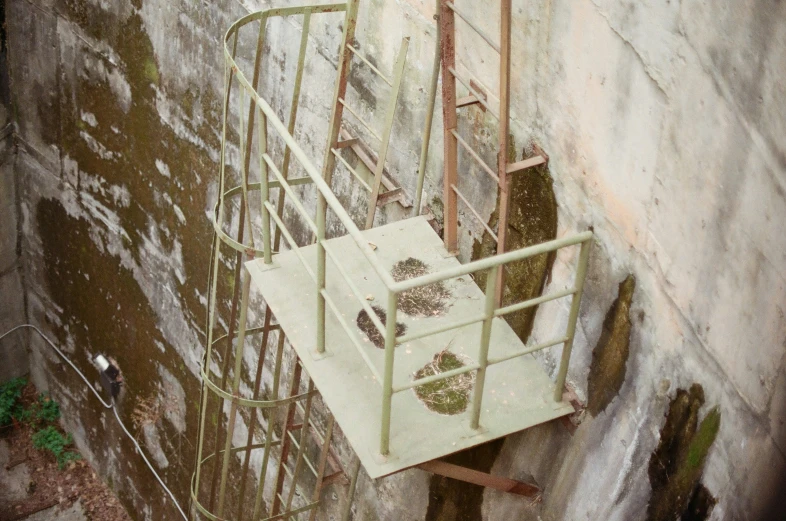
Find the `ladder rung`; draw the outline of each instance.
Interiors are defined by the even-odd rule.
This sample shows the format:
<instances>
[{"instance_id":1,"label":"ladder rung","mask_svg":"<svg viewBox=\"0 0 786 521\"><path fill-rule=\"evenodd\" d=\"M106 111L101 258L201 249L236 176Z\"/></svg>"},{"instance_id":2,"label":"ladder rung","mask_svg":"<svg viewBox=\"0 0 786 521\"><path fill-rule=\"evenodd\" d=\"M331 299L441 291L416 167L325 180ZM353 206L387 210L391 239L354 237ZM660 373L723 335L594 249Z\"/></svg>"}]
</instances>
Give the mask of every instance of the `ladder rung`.
<instances>
[{"instance_id":1,"label":"ladder rung","mask_svg":"<svg viewBox=\"0 0 786 521\"><path fill-rule=\"evenodd\" d=\"M457 188L455 185L451 185L452 189L456 194L464 203L469 209L472 213L496 242L498 241L497 235L488 225L485 221L469 202L461 192Z\"/></svg>"},{"instance_id":2,"label":"ladder rung","mask_svg":"<svg viewBox=\"0 0 786 521\"><path fill-rule=\"evenodd\" d=\"M367 59L356 49L351 45L347 43L347 48L351 51L362 61L368 66L381 78L385 81L388 85L393 86L392 82L376 67Z\"/></svg>"},{"instance_id":3,"label":"ladder rung","mask_svg":"<svg viewBox=\"0 0 786 521\"><path fill-rule=\"evenodd\" d=\"M355 171L341 155L338 151L339 150L334 148L330 150L353 175L362 185L367 191L371 192L372 188L368 184L360 175L359 173Z\"/></svg>"},{"instance_id":4,"label":"ladder rung","mask_svg":"<svg viewBox=\"0 0 786 521\"><path fill-rule=\"evenodd\" d=\"M479 156L459 135L455 130L451 130L452 134L462 146L478 163L485 172L490 176L499 184L499 178L497 175Z\"/></svg>"},{"instance_id":5,"label":"ladder rung","mask_svg":"<svg viewBox=\"0 0 786 521\"><path fill-rule=\"evenodd\" d=\"M394 188L396 189L386 191L378 196L377 203L377 207L381 207L391 203L399 200L404 193L403 188Z\"/></svg>"},{"instance_id":6,"label":"ladder rung","mask_svg":"<svg viewBox=\"0 0 786 521\"><path fill-rule=\"evenodd\" d=\"M453 67L449 67L448 69L451 74L466 88L473 94L480 104L486 108L491 115L495 117L499 122L499 115L491 109L486 100L484 100L482 95L460 76Z\"/></svg>"},{"instance_id":7,"label":"ladder rung","mask_svg":"<svg viewBox=\"0 0 786 521\"><path fill-rule=\"evenodd\" d=\"M363 124L370 133L378 140L382 143L382 140L368 123L359 115L347 104L343 98L339 98L338 100L342 105L345 108L362 124Z\"/></svg>"},{"instance_id":8,"label":"ladder rung","mask_svg":"<svg viewBox=\"0 0 786 521\"><path fill-rule=\"evenodd\" d=\"M526 159L515 163L509 164L506 169L506 173L510 174L533 167L546 163L546 159L542 156L538 155L531 158Z\"/></svg>"},{"instance_id":9,"label":"ladder rung","mask_svg":"<svg viewBox=\"0 0 786 521\"><path fill-rule=\"evenodd\" d=\"M308 458L304 453L302 457L306 464L309 468L312 473L316 477L318 474L315 468ZM294 445L299 452L301 450L299 443L295 438L291 431L287 432L292 444ZM287 474L292 478L292 472Z\"/></svg>"},{"instance_id":10,"label":"ladder rung","mask_svg":"<svg viewBox=\"0 0 786 521\"><path fill-rule=\"evenodd\" d=\"M348 138L350 139L342 140L338 141L336 147L338 149L340 149L354 146L356 144L359 142L359 138Z\"/></svg>"},{"instance_id":11,"label":"ladder rung","mask_svg":"<svg viewBox=\"0 0 786 521\"><path fill-rule=\"evenodd\" d=\"M461 11L457 10L453 2L447 2L446 5L456 14L468 25L495 50L499 53L501 53L501 49L499 45L492 40L492 39L464 14Z\"/></svg>"},{"instance_id":12,"label":"ladder rung","mask_svg":"<svg viewBox=\"0 0 786 521\"><path fill-rule=\"evenodd\" d=\"M461 108L467 106L475 104L479 104L478 98L472 94L468 96L464 97L457 100L456 105L457 108ZM485 111L485 107L481 104L481 109Z\"/></svg>"}]
</instances>

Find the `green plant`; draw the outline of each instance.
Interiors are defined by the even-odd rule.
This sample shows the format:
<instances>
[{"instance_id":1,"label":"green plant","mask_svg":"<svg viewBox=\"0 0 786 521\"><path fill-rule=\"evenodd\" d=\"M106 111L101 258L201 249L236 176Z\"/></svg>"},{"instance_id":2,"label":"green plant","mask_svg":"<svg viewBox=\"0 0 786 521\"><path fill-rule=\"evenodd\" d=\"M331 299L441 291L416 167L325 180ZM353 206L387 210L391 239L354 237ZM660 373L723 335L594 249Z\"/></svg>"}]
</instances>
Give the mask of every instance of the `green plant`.
<instances>
[{"instance_id":1,"label":"green plant","mask_svg":"<svg viewBox=\"0 0 786 521\"><path fill-rule=\"evenodd\" d=\"M43 393L38 395L38 401L33 412L34 417L39 421L50 422L57 421L60 417L60 413L59 404L53 400L46 394Z\"/></svg>"},{"instance_id":2,"label":"green plant","mask_svg":"<svg viewBox=\"0 0 786 521\"><path fill-rule=\"evenodd\" d=\"M77 453L66 448L73 444L71 434L62 435L55 427L50 425L33 434L32 439L34 447L38 449L51 452L56 458L59 468L63 469L69 462L81 459L81 456Z\"/></svg>"},{"instance_id":3,"label":"green plant","mask_svg":"<svg viewBox=\"0 0 786 521\"><path fill-rule=\"evenodd\" d=\"M20 402L22 389L27 383L25 378L21 377L8 381L0 386L0 427L4 427L10 425L15 418L19 418L23 414L24 410Z\"/></svg>"}]
</instances>

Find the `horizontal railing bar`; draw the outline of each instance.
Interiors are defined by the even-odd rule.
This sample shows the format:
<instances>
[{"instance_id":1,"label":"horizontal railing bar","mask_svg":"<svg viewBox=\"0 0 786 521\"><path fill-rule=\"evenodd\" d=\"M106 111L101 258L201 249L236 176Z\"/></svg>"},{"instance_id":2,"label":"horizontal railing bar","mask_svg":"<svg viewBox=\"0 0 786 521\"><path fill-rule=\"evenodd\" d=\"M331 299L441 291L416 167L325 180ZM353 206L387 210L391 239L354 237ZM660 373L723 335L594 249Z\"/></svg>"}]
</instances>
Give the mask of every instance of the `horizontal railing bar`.
<instances>
[{"instance_id":1,"label":"horizontal railing bar","mask_svg":"<svg viewBox=\"0 0 786 521\"><path fill-rule=\"evenodd\" d=\"M317 227L300 201L298 200L297 195L275 165L271 157L266 152L262 156L270 169L281 184L285 192L290 198L292 203L301 215L312 232L316 234L317 232Z\"/></svg>"},{"instance_id":2,"label":"horizontal railing bar","mask_svg":"<svg viewBox=\"0 0 786 521\"><path fill-rule=\"evenodd\" d=\"M476 218L483 226L493 239L496 242L498 242L498 238L495 232L488 225L483 218L475 209L469 202L466 198L458 189L455 185L451 184L451 188L456 194L465 204L471 212Z\"/></svg>"},{"instance_id":3,"label":"horizontal railing bar","mask_svg":"<svg viewBox=\"0 0 786 521\"><path fill-rule=\"evenodd\" d=\"M499 308L495 310L494 315L496 316L500 316L538 305L542 303L547 302L568 296L573 294L577 290L574 288L564 290L549 294L536 298Z\"/></svg>"},{"instance_id":4,"label":"horizontal railing bar","mask_svg":"<svg viewBox=\"0 0 786 521\"><path fill-rule=\"evenodd\" d=\"M427 274L395 283L389 286L390 290L399 293L416 287L423 286L487 269L544 253L555 251L562 248L579 244L590 240L593 236L592 231L585 231L571 236L558 239L474 261L466 264L454 266L441 271Z\"/></svg>"},{"instance_id":5,"label":"horizontal railing bar","mask_svg":"<svg viewBox=\"0 0 786 521\"><path fill-rule=\"evenodd\" d=\"M533 157L526 159L507 165L506 169L506 173L510 174L546 163L546 159L542 155L538 155Z\"/></svg>"},{"instance_id":6,"label":"horizontal railing bar","mask_svg":"<svg viewBox=\"0 0 786 521\"><path fill-rule=\"evenodd\" d=\"M499 121L500 117L488 104L488 103L479 92L475 89L459 75L453 67L449 67L448 69L451 74L466 88L475 96L480 104L485 107L492 116Z\"/></svg>"},{"instance_id":7,"label":"horizontal railing bar","mask_svg":"<svg viewBox=\"0 0 786 521\"><path fill-rule=\"evenodd\" d=\"M382 138L375 132L368 122L367 122L348 105L343 98L338 98L338 101L368 130L378 141L382 142Z\"/></svg>"},{"instance_id":8,"label":"horizontal railing bar","mask_svg":"<svg viewBox=\"0 0 786 521\"><path fill-rule=\"evenodd\" d=\"M402 386L394 387L393 392L395 393L439 381L455 376L474 371L481 367L477 364L474 364L462 367L413 381Z\"/></svg>"},{"instance_id":9,"label":"horizontal railing bar","mask_svg":"<svg viewBox=\"0 0 786 521\"><path fill-rule=\"evenodd\" d=\"M360 175L359 173L352 168L349 164L334 147L331 151L347 169L362 185L367 191L371 192L372 188L368 184Z\"/></svg>"},{"instance_id":10,"label":"horizontal railing bar","mask_svg":"<svg viewBox=\"0 0 786 521\"><path fill-rule=\"evenodd\" d=\"M500 357L494 358L489 358L488 363L489 365L493 365L518 357L533 353L564 342L568 340L568 337L564 337L559 339L547 342L530 347L523 350Z\"/></svg>"},{"instance_id":11,"label":"horizontal railing bar","mask_svg":"<svg viewBox=\"0 0 786 521\"><path fill-rule=\"evenodd\" d=\"M456 8L453 2L447 2L446 5L456 14L468 25L492 47L497 53L501 53L501 49L499 45L491 39L492 38L488 35L473 22L463 13Z\"/></svg>"},{"instance_id":12,"label":"horizontal railing bar","mask_svg":"<svg viewBox=\"0 0 786 521\"><path fill-rule=\"evenodd\" d=\"M356 48L349 44L345 46L352 51L355 55L375 72L379 77L385 81L388 85L393 86L393 83L375 66L359 52Z\"/></svg>"},{"instance_id":13,"label":"horizontal railing bar","mask_svg":"<svg viewBox=\"0 0 786 521\"><path fill-rule=\"evenodd\" d=\"M355 332L346 321L344 317L340 312L335 304L328 294L326 290L323 289L320 293L322 294L325 300L338 321L345 331L377 381L380 386L383 380L372 361L368 356L363 345L359 343Z\"/></svg>"},{"instance_id":14,"label":"horizontal railing bar","mask_svg":"<svg viewBox=\"0 0 786 521\"><path fill-rule=\"evenodd\" d=\"M290 247L291 251L294 251L306 271L315 283L317 281L316 276L308 264L300 251L299 247L280 218L278 216L275 208L269 201L265 201L264 204L266 208L270 211L270 216L276 223Z\"/></svg>"},{"instance_id":15,"label":"horizontal railing bar","mask_svg":"<svg viewBox=\"0 0 786 521\"><path fill-rule=\"evenodd\" d=\"M300 15L304 15L307 8L309 9L311 14L334 13L343 12L347 10L347 3L334 3L330 4L307 6L298 6L277 8L253 12L241 18L231 25L224 38L225 46L225 53L231 58L226 47L226 45L232 35L243 26L256 20L261 20L273 17L282 17Z\"/></svg>"},{"instance_id":16,"label":"horizontal railing bar","mask_svg":"<svg viewBox=\"0 0 786 521\"><path fill-rule=\"evenodd\" d=\"M370 319L382 335L385 335L386 328L363 295L351 279L350 275L348 274L338 256L336 255L328 241L323 240L321 243L324 248L327 255L334 264L342 277L349 287L352 292L368 315Z\"/></svg>"},{"instance_id":17,"label":"horizontal railing bar","mask_svg":"<svg viewBox=\"0 0 786 521\"><path fill-rule=\"evenodd\" d=\"M472 156L485 172L489 174L495 181L495 182L499 184L499 178L497 174L491 169L470 146L455 130L451 130L451 132L457 140L468 153Z\"/></svg>"},{"instance_id":18,"label":"horizontal railing bar","mask_svg":"<svg viewBox=\"0 0 786 521\"><path fill-rule=\"evenodd\" d=\"M407 334L397 338L397 343L401 344L419 339L425 337L441 333L476 323L480 322L486 318L485 314L479 314L474 316L451 324L441 325L422 331Z\"/></svg>"}]
</instances>

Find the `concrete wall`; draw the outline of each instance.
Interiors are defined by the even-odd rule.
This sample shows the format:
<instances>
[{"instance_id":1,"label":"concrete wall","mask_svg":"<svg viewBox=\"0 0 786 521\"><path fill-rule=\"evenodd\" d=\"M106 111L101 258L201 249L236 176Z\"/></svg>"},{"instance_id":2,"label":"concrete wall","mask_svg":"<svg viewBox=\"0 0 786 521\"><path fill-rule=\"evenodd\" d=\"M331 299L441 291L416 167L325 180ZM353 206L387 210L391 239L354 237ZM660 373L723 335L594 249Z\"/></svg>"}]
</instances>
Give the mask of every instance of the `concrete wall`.
<instances>
[{"instance_id":1,"label":"concrete wall","mask_svg":"<svg viewBox=\"0 0 786 521\"><path fill-rule=\"evenodd\" d=\"M516 478L532 477L545 488L539 503L488 490L469 488L414 470L374 483L362 477L354 507L356 520L657 519L656 507L677 508L702 485L717 501L709 519L765 519L786 471L786 369L784 365L786 241L778 226L786 220L786 105L780 73L786 66L786 5L775 1L745 1L721 6L695 1L649 3L594 0L514 2L512 116L517 160L530 141L546 150L558 207L558 236L591 226L597 234L569 379L583 400L589 388L606 387L604 403L587 416L573 437L557 424L541 426L478 450L465 463ZM126 417L150 396L164 396L167 406L141 436L164 478L184 502L196 435L197 362L201 353L210 230L206 214L215 199L222 89L221 35L234 19L265 2L134 0L128 3L93 0L8 0L11 79L20 146L13 171L20 182L24 270L28 315L64 346L87 373L91 356L101 351L117 358L128 385L121 412ZM382 70L390 70L402 36L411 36L408 66L392 142L391 173L412 193L435 36L431 0L363 1L357 39ZM173 518L174 514L117 429L78 383L38 342L32 342L32 375L62 401L67 424L80 446L140 519ZM339 31L336 24L314 26L297 136L319 164ZM262 89L282 114L286 112L299 33L293 21L275 24ZM497 57L459 23L460 70L473 70L495 100ZM492 116L470 109L460 118L460 131L493 165L496 130ZM369 121L381 122L383 86L361 71L351 76L349 97ZM472 201L489 217L496 204L495 192L476 170L462 177ZM424 199L436 208L441 196L441 137L435 133ZM532 336L543 339L566 321L567 308L557 303L540 308ZM667 475L686 485L684 491L659 487L652 457L667 445L673 448ZM493 2L459 4L488 32L495 35L498 12ZM462 258L468 258L483 229L462 213ZM331 519L344 503L345 486L328 487L321 519ZM565 280L572 257L559 255L552 270L553 285ZM380 222L400 218L405 210L391 205L379 216ZM721 413L717 435L703 436L711 426L715 408ZM540 357L552 373L559 350ZM618 285L631 274L636 280L631 294ZM689 452L694 468L680 466ZM346 182L338 190L353 197Z\"/></svg>"},{"instance_id":2,"label":"concrete wall","mask_svg":"<svg viewBox=\"0 0 786 521\"><path fill-rule=\"evenodd\" d=\"M23 284L19 227L19 185L14 166L16 156L13 135L14 131L8 70L8 48L6 44L4 9L1 10L2 26L0 30L0 335L25 321L25 295ZM23 330L11 334L0 341L0 382L26 374L29 369L27 346L27 332Z\"/></svg>"}]
</instances>

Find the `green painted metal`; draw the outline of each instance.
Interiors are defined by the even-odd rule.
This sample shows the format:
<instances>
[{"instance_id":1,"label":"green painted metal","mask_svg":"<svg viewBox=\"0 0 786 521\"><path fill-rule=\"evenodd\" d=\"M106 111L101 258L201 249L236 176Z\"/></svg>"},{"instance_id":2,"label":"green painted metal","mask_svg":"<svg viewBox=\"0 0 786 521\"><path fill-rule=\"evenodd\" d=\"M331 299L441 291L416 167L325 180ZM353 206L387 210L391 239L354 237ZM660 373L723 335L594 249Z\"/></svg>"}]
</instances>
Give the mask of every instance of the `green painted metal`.
<instances>
[{"instance_id":1,"label":"green painted metal","mask_svg":"<svg viewBox=\"0 0 786 521\"><path fill-rule=\"evenodd\" d=\"M502 268L498 266L494 266L489 271L487 275L487 286L485 290L485 305L484 309L486 317L483 322L478 359L478 369L477 369L475 386L473 393L472 407L470 419L470 428L475 429L479 429L479 421L481 412L482 398L485 382L488 363L488 358L495 307L495 298L497 278L497 271Z\"/></svg>"},{"instance_id":2,"label":"green painted metal","mask_svg":"<svg viewBox=\"0 0 786 521\"><path fill-rule=\"evenodd\" d=\"M394 80L385 118L383 135L381 139L381 148L374 173L374 180L370 197L369 196L367 216L364 228L369 229L373 226L382 179L384 167L387 157L394 118L401 86L403 73L409 44L409 38L407 37L402 40L401 47L399 51L394 71Z\"/></svg>"},{"instance_id":3,"label":"green painted metal","mask_svg":"<svg viewBox=\"0 0 786 521\"><path fill-rule=\"evenodd\" d=\"M591 246L593 242L589 241L582 242L575 278L574 286L576 289L572 299L571 307L568 322L566 338L564 344L555 389L554 400L561 400L567 375L579 310L586 274Z\"/></svg>"},{"instance_id":4,"label":"green painted metal","mask_svg":"<svg viewBox=\"0 0 786 521\"><path fill-rule=\"evenodd\" d=\"M438 84L441 56L441 24L439 19L440 5L440 0L436 0L436 8L434 18L436 22L435 50L427 106L422 139L414 206L413 207L413 216L417 216L421 213L422 195L429 150L435 103Z\"/></svg>"},{"instance_id":5,"label":"green painted metal","mask_svg":"<svg viewBox=\"0 0 786 521\"><path fill-rule=\"evenodd\" d=\"M390 435L391 407L393 393L393 376L395 356L396 340L396 323L397 317L398 297L397 293L393 291L388 291L387 314L387 327L385 339L385 359L383 389L380 443L380 454L384 456L389 455Z\"/></svg>"},{"instance_id":6,"label":"green painted metal","mask_svg":"<svg viewBox=\"0 0 786 521\"><path fill-rule=\"evenodd\" d=\"M250 14L232 25L225 35L225 92L219 176L219 195L213 214L214 241L209 280L207 343L201 366L203 381L196 457L191 486L191 516L214 520L241 519L252 504L243 505L251 451L262 451L263 466L259 469L253 503L253 520L287 519L315 509L319 502L318 488L303 495L307 481L299 480L300 469L307 466L321 485L326 463L316 468L305 454L316 449L306 432L320 432L311 415L311 403L317 392L309 378L308 390L279 398L279 387L285 364L286 336L267 309L262 327L252 327L249 309L251 279L241 265L241 260L259 258L271 266L278 251L277 239L272 238L271 225L276 222L276 232L282 230L283 204L286 196L299 204L292 187L314 183L311 176L288 180L290 150L284 149L284 166L278 171L267 150L269 113L257 103L266 24L272 17L297 16L303 21L297 72L288 128L290 134L294 132L311 18L316 14L343 12L345 25L348 3L274 9ZM261 511L265 500L265 470L272 459L289 474L288 461L272 452L283 443L275 434L276 419L283 408L290 408L302 401L308 404L300 413L302 429L299 443L294 444L294 471L286 489L277 491L276 497L286 496L278 511L265 517ZM261 332L264 344L260 348L252 397L242 395L244 353ZM253 59L253 79L249 81L234 60L242 34L247 35L250 27L256 41L256 53ZM255 423L249 429L246 443L237 447L234 432L243 408L253 417L262 414L258 435L254 436ZM271 333L277 333L278 348L272 367L264 367L264 352ZM239 152L239 171L234 174L227 164L230 139L234 139ZM257 397L263 371L273 372L273 386L268 396ZM328 430L320 454L320 462L326 462L333 421L328 414ZM229 320L223 317L227 292L234 293ZM245 454L242 472L233 471L232 457ZM229 505L230 487L240 489L240 503ZM271 204L271 190L279 189L278 208ZM258 245L255 224L261 221L262 242ZM237 130L230 133L231 118L234 113ZM252 169L259 173L259 182L251 182ZM252 155L256 150L259 161L252 166ZM206 429L209 415L215 428ZM206 472L213 475L212 480L202 479ZM301 497L312 497L305 505ZM224 417L225 403L229 413Z\"/></svg>"}]
</instances>

